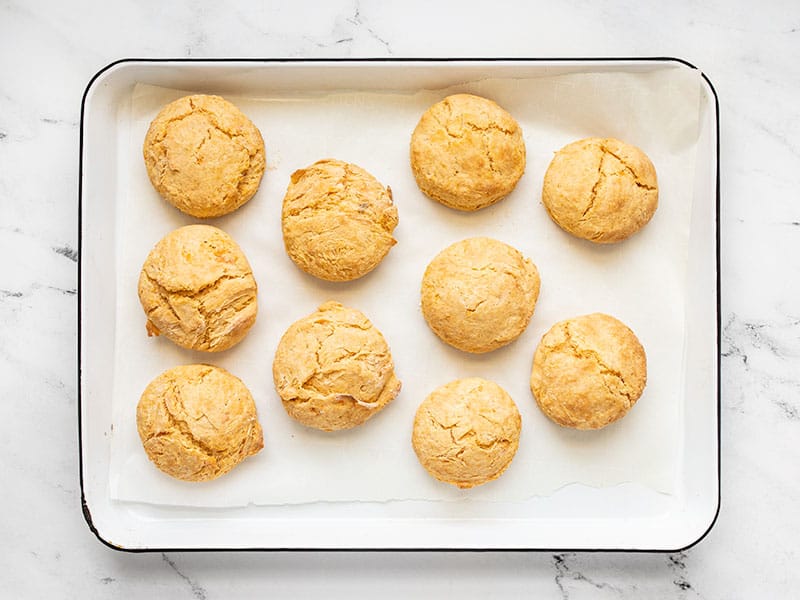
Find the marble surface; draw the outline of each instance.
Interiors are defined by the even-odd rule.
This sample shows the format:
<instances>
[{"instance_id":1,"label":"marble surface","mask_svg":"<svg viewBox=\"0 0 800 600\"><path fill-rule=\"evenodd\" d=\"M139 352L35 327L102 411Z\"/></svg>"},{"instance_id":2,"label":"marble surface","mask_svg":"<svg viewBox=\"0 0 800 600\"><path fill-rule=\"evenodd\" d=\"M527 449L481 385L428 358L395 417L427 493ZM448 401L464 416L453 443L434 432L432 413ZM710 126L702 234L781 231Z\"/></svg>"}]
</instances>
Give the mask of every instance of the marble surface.
<instances>
[{"instance_id":1,"label":"marble surface","mask_svg":"<svg viewBox=\"0 0 800 600\"><path fill-rule=\"evenodd\" d=\"M796 108L800 87L800 5L790 0L759 3L697 2L644 3L620 0L602 3L521 2L329 2L255 3L123 1L117 2L0 2L0 306L1 481L0 572L3 596L19 598L160 597L206 599L256 596L289 597L427 596L571 598L787 598L800 596L799 546L800 456L800 243L800 114ZM243 554L183 553L130 555L111 551L93 537L80 514L76 417L77 160L80 99L86 83L102 66L121 57L577 56L679 56L703 68L718 89L721 107L723 345L722 376L722 508L717 525L700 545L677 554L545 553L317 553Z\"/></svg>"}]
</instances>

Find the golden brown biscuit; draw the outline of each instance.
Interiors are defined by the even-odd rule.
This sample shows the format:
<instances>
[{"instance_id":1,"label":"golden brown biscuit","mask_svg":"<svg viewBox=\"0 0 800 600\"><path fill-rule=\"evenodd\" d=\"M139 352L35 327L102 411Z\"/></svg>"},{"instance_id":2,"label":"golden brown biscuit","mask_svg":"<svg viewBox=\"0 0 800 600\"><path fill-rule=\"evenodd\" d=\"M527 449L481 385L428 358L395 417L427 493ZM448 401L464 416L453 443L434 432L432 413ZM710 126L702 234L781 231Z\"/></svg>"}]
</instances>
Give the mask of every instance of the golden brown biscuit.
<instances>
[{"instance_id":1,"label":"golden brown biscuit","mask_svg":"<svg viewBox=\"0 0 800 600\"><path fill-rule=\"evenodd\" d=\"M293 173L283 202L282 217L283 237L287 253L297 266L307 273L327 281L349 281L365 275L377 266L396 242L392 233L398 223L397 209L392 201L391 188L385 188L367 171L356 165L333 159L326 159Z\"/></svg>"},{"instance_id":2,"label":"golden brown biscuit","mask_svg":"<svg viewBox=\"0 0 800 600\"><path fill-rule=\"evenodd\" d=\"M228 472L250 455L257 454L263 447L263 437L252 396L242 381L222 368L207 365L196 364L177 367L167 370L153 380L144 391L138 404L136 415L138 432L147 455L160 470L173 477L187 481L202 481L214 479Z\"/></svg>"},{"instance_id":3,"label":"golden brown biscuit","mask_svg":"<svg viewBox=\"0 0 800 600\"><path fill-rule=\"evenodd\" d=\"M463 488L470 488L498 478L509 466L518 448L521 426L521 417L512 398L496 383L480 378L467 378L453 381L434 390L420 405L415 416L412 437L412 445L422 466L436 479Z\"/></svg>"},{"instance_id":4,"label":"golden brown biscuit","mask_svg":"<svg viewBox=\"0 0 800 600\"><path fill-rule=\"evenodd\" d=\"M189 225L172 231L156 244L144 263L139 280L138 291L141 304L147 316L147 330L149 335L163 335L183 348L212 352L226 350L242 340L255 321L257 312L257 286L247 259L233 239L220 229L205 225Z\"/></svg>"},{"instance_id":5,"label":"golden brown biscuit","mask_svg":"<svg viewBox=\"0 0 800 600\"><path fill-rule=\"evenodd\" d=\"M452 244L437 255L427 267L422 281L421 294L422 312L429 326L443 341L460 350L473 353L485 353L505 345L516 339L526 328L533 314L540 290L540 279L536 266L513 247L490 238L475 237Z\"/></svg>"},{"instance_id":6,"label":"golden brown biscuit","mask_svg":"<svg viewBox=\"0 0 800 600\"><path fill-rule=\"evenodd\" d=\"M192 95L174 101L163 108L152 122L144 140L143 153L147 173L154 187L163 197L181 211L198 218L218 217L234 211L246 202L256 193L265 169L265 157L264 142L258 129L236 106L218 96Z\"/></svg>"},{"instance_id":7,"label":"golden brown biscuit","mask_svg":"<svg viewBox=\"0 0 800 600\"><path fill-rule=\"evenodd\" d=\"M650 221L658 205L658 188L655 168L644 152L633 146L612 138L588 138L568 144L556 154L545 173L542 196L543 204L551 217L562 229L576 236L597 243L612 243L626 239Z\"/></svg>"},{"instance_id":8,"label":"golden brown biscuit","mask_svg":"<svg viewBox=\"0 0 800 600\"><path fill-rule=\"evenodd\" d=\"M400 392L401 382L396 378L390 350L383 336L361 311L330 301L325 303L315 312L291 325L280 340L273 364L274 384L288 414L304 425L325 431L347 429L360 425L383 409Z\"/></svg>"},{"instance_id":9,"label":"golden brown biscuit","mask_svg":"<svg viewBox=\"0 0 800 600\"><path fill-rule=\"evenodd\" d=\"M422 116L412 135L410 149L411 167L418 186L427 196L451 208L466 211L473 211L492 205L512 192L525 169L526 153L521 128L511 115L491 100L468 94L455 94L447 97L430 107Z\"/></svg>"},{"instance_id":10,"label":"golden brown biscuit","mask_svg":"<svg viewBox=\"0 0 800 600\"><path fill-rule=\"evenodd\" d=\"M552 420L562 426L580 429L599 429L623 417L641 396L646 383L647 373L646 356L643 348L636 336L625 324L607 314L595 313L558 322L545 334L535 352L530 383L532 392L541 410Z\"/></svg>"}]
</instances>

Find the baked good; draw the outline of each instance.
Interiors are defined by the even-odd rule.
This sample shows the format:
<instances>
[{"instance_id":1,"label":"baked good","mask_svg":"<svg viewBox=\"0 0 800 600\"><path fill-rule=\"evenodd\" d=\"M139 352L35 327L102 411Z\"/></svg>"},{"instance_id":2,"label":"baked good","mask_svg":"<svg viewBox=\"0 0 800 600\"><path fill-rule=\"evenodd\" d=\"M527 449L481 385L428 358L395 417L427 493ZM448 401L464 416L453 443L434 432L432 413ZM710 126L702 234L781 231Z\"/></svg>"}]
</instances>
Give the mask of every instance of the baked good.
<instances>
[{"instance_id":1,"label":"baked good","mask_svg":"<svg viewBox=\"0 0 800 600\"><path fill-rule=\"evenodd\" d=\"M250 199L256 193L265 169L265 152L263 139L258 129L236 106L219 96L203 95L191 95L176 100L165 106L151 123L143 144L144 161L150 181L162 197L183 212L198 218L218 217L234 211Z\"/></svg>"},{"instance_id":2,"label":"baked good","mask_svg":"<svg viewBox=\"0 0 800 600\"><path fill-rule=\"evenodd\" d=\"M257 312L257 286L250 266L241 249L231 237L218 228L199 224L182 227L172 231L157 243L146 259L139 278L138 291L141 304L147 316L147 330L149 335L163 335L183 348L211 352L226 350L242 340L255 321Z\"/></svg>"},{"instance_id":3,"label":"baked good","mask_svg":"<svg viewBox=\"0 0 800 600\"><path fill-rule=\"evenodd\" d=\"M422 466L436 479L463 488L470 488L498 478L509 466L518 448L521 429L521 417L512 398L496 383L480 378L466 378L453 381L434 390L420 405L415 416L412 437L413 448Z\"/></svg>"},{"instance_id":4,"label":"baked good","mask_svg":"<svg viewBox=\"0 0 800 600\"><path fill-rule=\"evenodd\" d=\"M638 148L614 138L587 138L569 144L556 153L545 174L543 186L542 201L551 218L564 230L576 236L597 243L613 243L626 239L650 221L658 205L658 188L655 168L645 153Z\"/></svg>"},{"instance_id":5,"label":"baked good","mask_svg":"<svg viewBox=\"0 0 800 600\"><path fill-rule=\"evenodd\" d=\"M152 462L163 472L175 478L187 481L202 481L214 479L228 472L249 456L258 453L263 447L263 435L252 396L243 382L222 368L199 363L172 368L162 373L147 386L139 401L136 412L137 428L145 451Z\"/></svg>"},{"instance_id":6,"label":"baked good","mask_svg":"<svg viewBox=\"0 0 800 600\"><path fill-rule=\"evenodd\" d=\"M332 301L320 305L319 310L293 323L282 337L277 348L273 365L274 384L288 414L294 419L307 426L325 431L348 429L360 425L383 409L400 391L401 383L395 375L390 350L383 336L362 312Z\"/></svg>"},{"instance_id":7,"label":"baked good","mask_svg":"<svg viewBox=\"0 0 800 600\"><path fill-rule=\"evenodd\" d=\"M530 382L531 390L541 411L557 424L578 429L599 429L623 417L639 399L646 385L647 371L645 351L635 334L624 323L606 314L595 313L561 321L554 325L543 337L535 352Z\"/></svg>"},{"instance_id":8,"label":"baked good","mask_svg":"<svg viewBox=\"0 0 800 600\"><path fill-rule=\"evenodd\" d=\"M411 137L410 152L411 167L418 186L424 194L448 207L464 211L474 211L493 204L512 192L525 169L526 153L521 128L511 115L491 100L470 94L456 94L447 97L430 107L422 116Z\"/></svg>"},{"instance_id":9,"label":"baked good","mask_svg":"<svg viewBox=\"0 0 800 600\"><path fill-rule=\"evenodd\" d=\"M349 281L365 275L378 265L396 242L392 233L398 223L397 209L392 201L391 189L382 185L367 171L356 165L333 159L324 159L293 173L283 202L282 217L283 237L287 253L300 269L316 277L330 281Z\"/></svg>"},{"instance_id":10,"label":"baked good","mask_svg":"<svg viewBox=\"0 0 800 600\"><path fill-rule=\"evenodd\" d=\"M426 268L421 287L421 304L423 314L429 326L444 342L463 351L474 353L485 353L510 343L524 331L533 315L540 288L540 279L536 266L513 247L492 238L476 237L456 242L439 253Z\"/></svg>"}]
</instances>

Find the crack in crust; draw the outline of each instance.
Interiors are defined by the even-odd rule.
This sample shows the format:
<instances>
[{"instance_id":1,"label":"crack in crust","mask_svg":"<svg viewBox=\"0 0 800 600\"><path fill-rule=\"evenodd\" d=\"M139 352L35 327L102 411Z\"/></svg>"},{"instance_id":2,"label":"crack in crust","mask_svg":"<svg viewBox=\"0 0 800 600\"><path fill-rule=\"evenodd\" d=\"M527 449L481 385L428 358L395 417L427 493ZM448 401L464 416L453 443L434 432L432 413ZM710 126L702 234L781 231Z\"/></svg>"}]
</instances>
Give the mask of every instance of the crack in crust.
<instances>
[{"instance_id":1,"label":"crack in crust","mask_svg":"<svg viewBox=\"0 0 800 600\"><path fill-rule=\"evenodd\" d=\"M657 187L652 185L647 184L641 180L640 176L619 154L615 153L602 143L601 148L604 154L610 155L619 161L623 166L625 170L631 177L637 186L650 191L658 189Z\"/></svg>"},{"instance_id":2,"label":"crack in crust","mask_svg":"<svg viewBox=\"0 0 800 600\"><path fill-rule=\"evenodd\" d=\"M588 202L586 207L581 214L581 219L584 220L589 212L593 209L597 194L598 188L604 183L605 177L605 173L603 170L603 164L606 154L604 151L600 158L597 169L597 179L592 188Z\"/></svg>"},{"instance_id":3,"label":"crack in crust","mask_svg":"<svg viewBox=\"0 0 800 600\"><path fill-rule=\"evenodd\" d=\"M188 422L188 415L184 405L179 382L170 378L168 391L161 400L163 405L163 410L168 422L168 427L162 430L154 430L144 441L145 445L156 437L172 436L177 435L183 438L183 445L188 448L193 447L205 454L212 464L216 463L219 456L223 454L222 450L215 449L194 434ZM202 386L207 375L212 369L208 368L199 373L199 381L196 385ZM204 412L202 415L214 430L218 430ZM167 402L167 398L171 398L172 402Z\"/></svg>"},{"instance_id":4,"label":"crack in crust","mask_svg":"<svg viewBox=\"0 0 800 600\"><path fill-rule=\"evenodd\" d=\"M610 395L622 395L628 402L622 407L626 412L632 405L632 397L633 393L626 384L624 375L619 370L611 368L596 350L585 344L581 345L577 335L572 332L574 325L568 322L565 325L566 343L575 357L579 359L588 359L594 361L598 368L598 372L602 375L608 375L615 379L621 384L616 390L612 390L604 378L602 380L604 386Z\"/></svg>"}]
</instances>

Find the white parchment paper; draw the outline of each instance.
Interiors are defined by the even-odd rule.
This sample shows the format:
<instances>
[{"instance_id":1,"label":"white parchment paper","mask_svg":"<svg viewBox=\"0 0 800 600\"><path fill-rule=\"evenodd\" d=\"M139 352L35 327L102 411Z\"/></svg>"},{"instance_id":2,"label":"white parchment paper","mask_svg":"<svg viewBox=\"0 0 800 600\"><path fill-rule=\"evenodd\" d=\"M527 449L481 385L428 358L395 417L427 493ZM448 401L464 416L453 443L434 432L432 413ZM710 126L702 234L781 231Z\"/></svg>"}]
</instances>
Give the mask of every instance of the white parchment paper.
<instances>
[{"instance_id":1,"label":"white parchment paper","mask_svg":"<svg viewBox=\"0 0 800 600\"><path fill-rule=\"evenodd\" d=\"M699 75L685 68L650 72L577 74L522 80L481 80L445 89L403 93L270 94L267 81L263 98L228 96L259 128L265 138L268 168L256 197L232 215L208 221L233 235L249 258L259 285L259 317L247 338L234 349L218 355L184 351L165 339L146 337L144 315L137 299L138 273L150 249L167 231L195 221L164 202L148 182L140 147L150 122L164 104L183 95L207 90L175 90L138 85L129 104L120 108L119 171L118 216L113 233L117 240L117 307L110 492L113 499L167 505L206 506L308 503L322 501L385 501L402 499L514 501L553 492L574 481L598 487L633 481L664 493L672 493L682 441L680 416L683 393L684 296L689 220L698 127ZM391 347L403 389L394 402L360 429L330 434L304 428L288 418L273 387L270 367L278 340L288 326L330 298L361 309L384 334ZM241 378L253 393L265 436L265 449L217 481L198 483L179 482L159 472L146 458L136 432L135 407L145 386L164 369L196 361L222 366ZM354 283L334 284L316 280L297 269L284 252L280 224L281 201L292 172L326 156L354 162L391 187L399 212L398 243L375 271ZM427 328L419 308L419 285L426 265L445 245L475 235L488 235L513 245L537 263L542 279L541 295L529 328L515 343L487 355L471 356L446 346ZM538 411L528 385L533 351L544 332L556 321L599 310L619 317L637 333L648 354L648 383L642 398L624 419L598 432L571 431L554 425ZM494 99L522 124L527 151L527 169L514 193L494 206L470 215L450 210L424 197L413 181L408 158L409 137L424 109L445 96L462 90ZM651 223L629 240L613 246L598 246L573 238L552 223L541 204L541 179L554 152L569 142L588 136L613 136L644 148L658 169L660 205ZM466 492L433 480L418 463L409 442L415 408L430 391L454 378L478 375L499 382L513 397L522 413L523 427L519 450L509 470L496 481Z\"/></svg>"}]
</instances>

